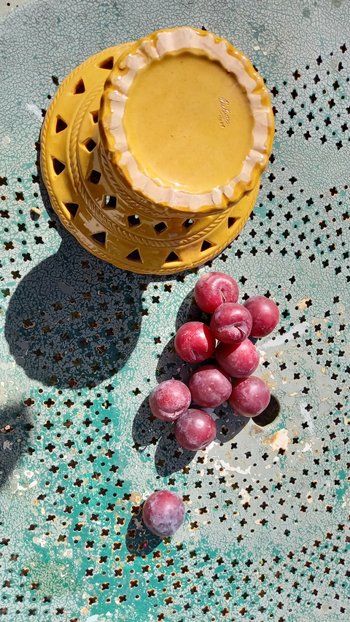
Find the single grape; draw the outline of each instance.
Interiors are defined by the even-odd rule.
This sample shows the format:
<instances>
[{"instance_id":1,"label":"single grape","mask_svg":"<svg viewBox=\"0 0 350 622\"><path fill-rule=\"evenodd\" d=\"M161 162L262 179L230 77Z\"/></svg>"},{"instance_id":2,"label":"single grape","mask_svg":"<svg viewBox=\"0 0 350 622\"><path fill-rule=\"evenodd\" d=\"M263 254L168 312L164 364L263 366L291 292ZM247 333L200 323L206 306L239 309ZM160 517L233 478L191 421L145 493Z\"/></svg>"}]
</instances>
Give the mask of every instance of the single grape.
<instances>
[{"instance_id":1,"label":"single grape","mask_svg":"<svg viewBox=\"0 0 350 622\"><path fill-rule=\"evenodd\" d=\"M271 333L279 322L279 309L274 301L264 296L255 296L248 299L244 304L244 305L250 313L252 317L252 325L251 336L256 338L260 337L264 337Z\"/></svg>"},{"instance_id":2,"label":"single grape","mask_svg":"<svg viewBox=\"0 0 350 622\"><path fill-rule=\"evenodd\" d=\"M210 415L202 410L194 409L190 409L178 419L175 424L175 434L177 442L182 448L193 451L206 448L216 437L216 427L215 423Z\"/></svg>"},{"instance_id":3,"label":"single grape","mask_svg":"<svg viewBox=\"0 0 350 622\"><path fill-rule=\"evenodd\" d=\"M176 420L179 416L189 408L191 401L191 394L189 388L181 381L174 379L170 379L159 384L153 391L150 396L149 401L151 412L158 419L171 422Z\"/></svg>"},{"instance_id":4,"label":"single grape","mask_svg":"<svg viewBox=\"0 0 350 622\"><path fill-rule=\"evenodd\" d=\"M142 513L143 522L150 531L162 538L170 536L174 534L184 522L185 508L182 499L172 492L167 490L161 490L152 493L144 503Z\"/></svg>"},{"instance_id":5,"label":"single grape","mask_svg":"<svg viewBox=\"0 0 350 622\"><path fill-rule=\"evenodd\" d=\"M257 350L253 343L248 339L246 339L237 344L228 344L220 343L216 349L215 356L219 366L231 376L235 378L240 378L248 376L254 372L259 363L259 355Z\"/></svg>"},{"instance_id":6,"label":"single grape","mask_svg":"<svg viewBox=\"0 0 350 622\"><path fill-rule=\"evenodd\" d=\"M271 395L268 387L263 380L254 376L248 377L234 381L232 391L229 401L232 408L237 414L249 417L255 417L264 411L267 407L270 401Z\"/></svg>"},{"instance_id":7,"label":"single grape","mask_svg":"<svg viewBox=\"0 0 350 622\"><path fill-rule=\"evenodd\" d=\"M209 273L202 275L195 286L194 293L195 299L198 306L201 310L207 313L213 313L218 306L226 302L237 302L239 293L237 282L229 275L219 272L209 272Z\"/></svg>"},{"instance_id":8,"label":"single grape","mask_svg":"<svg viewBox=\"0 0 350 622\"><path fill-rule=\"evenodd\" d=\"M250 334L252 326L252 318L249 312L244 306L237 303L222 303L215 311L211 319L210 327L216 339L224 343L238 343L247 338Z\"/></svg>"},{"instance_id":9,"label":"single grape","mask_svg":"<svg viewBox=\"0 0 350 622\"><path fill-rule=\"evenodd\" d=\"M211 357L215 349L215 339L209 327L201 322L187 322L180 327L176 334L174 343L176 352L180 358L189 363L199 363Z\"/></svg>"},{"instance_id":10,"label":"single grape","mask_svg":"<svg viewBox=\"0 0 350 622\"><path fill-rule=\"evenodd\" d=\"M209 408L214 408L220 405L228 399L231 393L232 389L231 381L226 374L214 365L204 365L194 372L189 381L189 387L192 397L192 402L200 407Z\"/></svg>"}]
</instances>

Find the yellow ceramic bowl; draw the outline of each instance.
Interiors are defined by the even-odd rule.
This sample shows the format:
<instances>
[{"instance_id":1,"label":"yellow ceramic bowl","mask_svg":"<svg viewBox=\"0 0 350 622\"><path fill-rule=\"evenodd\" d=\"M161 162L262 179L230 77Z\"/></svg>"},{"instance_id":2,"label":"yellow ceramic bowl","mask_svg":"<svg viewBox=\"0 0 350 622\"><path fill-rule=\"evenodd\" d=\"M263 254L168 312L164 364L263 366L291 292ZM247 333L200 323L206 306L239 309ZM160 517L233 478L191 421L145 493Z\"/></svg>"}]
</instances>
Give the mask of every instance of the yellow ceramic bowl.
<instances>
[{"instance_id":1,"label":"yellow ceramic bowl","mask_svg":"<svg viewBox=\"0 0 350 622\"><path fill-rule=\"evenodd\" d=\"M105 50L76 69L63 83L47 114L42 135L42 170L53 204L63 223L89 251L123 268L143 273L171 273L201 264L216 255L237 235L247 219L256 199L260 176L268 161L273 141L273 116L269 95L262 79L248 60L227 41L210 33L186 27L158 31L136 42Z\"/></svg>"}]
</instances>

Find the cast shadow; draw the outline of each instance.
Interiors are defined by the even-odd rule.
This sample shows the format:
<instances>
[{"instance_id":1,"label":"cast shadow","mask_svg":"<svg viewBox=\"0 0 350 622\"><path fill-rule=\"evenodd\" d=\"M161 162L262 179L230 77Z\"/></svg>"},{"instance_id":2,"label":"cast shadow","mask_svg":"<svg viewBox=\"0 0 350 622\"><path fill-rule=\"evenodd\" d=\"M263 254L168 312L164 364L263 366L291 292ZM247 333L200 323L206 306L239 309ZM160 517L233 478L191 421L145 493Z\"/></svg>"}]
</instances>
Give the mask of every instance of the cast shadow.
<instances>
[{"instance_id":1,"label":"cast shadow","mask_svg":"<svg viewBox=\"0 0 350 622\"><path fill-rule=\"evenodd\" d=\"M44 205L55 227L62 239L61 245L55 254L46 258L22 279L10 300L6 316L5 335L11 354L29 377L49 386L78 389L82 387L93 387L115 374L127 361L136 344L140 330L142 289L146 289L149 278L120 270L86 252L62 226L53 212L46 191L41 181L40 188ZM39 236L40 243L44 244L45 240Z\"/></svg>"},{"instance_id":2,"label":"cast shadow","mask_svg":"<svg viewBox=\"0 0 350 622\"><path fill-rule=\"evenodd\" d=\"M175 437L172 424L158 420L150 412L148 397L143 400L143 401L133 421L132 433L135 446L138 451L142 451L150 444L157 445L155 453L155 467L158 474L163 477L167 477L175 472L183 470L196 456L198 452L194 452L182 449L177 443ZM241 432L244 427L248 424L251 418L235 415L229 405L226 403L215 410L215 421L217 430L216 441L222 444L228 442Z\"/></svg>"},{"instance_id":3,"label":"cast shadow","mask_svg":"<svg viewBox=\"0 0 350 622\"><path fill-rule=\"evenodd\" d=\"M191 366L180 359L177 355L174 348L174 337L165 346L161 355L160 355L156 371L156 377L159 382L173 378L180 380L186 383L196 366ZM175 325L177 331L184 323L192 321L198 321L210 324L210 316L201 311L194 301L193 290L187 294L177 313Z\"/></svg>"},{"instance_id":4,"label":"cast shadow","mask_svg":"<svg viewBox=\"0 0 350 622\"><path fill-rule=\"evenodd\" d=\"M15 469L17 462L26 451L28 446L30 432L33 427L27 409L20 404L11 404L7 406L3 406L0 410L0 489L3 488Z\"/></svg>"},{"instance_id":5,"label":"cast shadow","mask_svg":"<svg viewBox=\"0 0 350 622\"><path fill-rule=\"evenodd\" d=\"M182 324L192 321L198 321L210 324L210 316L199 309L195 302L194 295L194 290L188 293L181 304L176 317L176 330L178 330Z\"/></svg>"},{"instance_id":6,"label":"cast shadow","mask_svg":"<svg viewBox=\"0 0 350 622\"><path fill-rule=\"evenodd\" d=\"M167 476L177 471L182 470L184 466L188 465L194 457L196 453L181 449L176 442L173 432L173 424L161 421L153 416L149 407L149 400L148 395L143 401L134 419L132 429L132 434L136 449L141 452L150 444L156 445L158 443L155 454L155 466L158 474L162 476Z\"/></svg>"},{"instance_id":7,"label":"cast shadow","mask_svg":"<svg viewBox=\"0 0 350 622\"><path fill-rule=\"evenodd\" d=\"M222 443L228 442L241 432L243 428L247 425L250 419L249 417L240 416L233 413L231 408L227 403L225 403L214 411L218 418L216 419L217 433L216 440Z\"/></svg>"},{"instance_id":8,"label":"cast shadow","mask_svg":"<svg viewBox=\"0 0 350 622\"><path fill-rule=\"evenodd\" d=\"M190 366L179 358L176 353L174 347L174 338L171 338L164 348L157 365L156 376L159 382L169 379L174 378L187 382L189 377L195 366ZM186 296L180 306L177 313L175 324L176 332L185 322L196 321L203 322L209 324L210 316L201 311L195 303L193 289Z\"/></svg>"},{"instance_id":9,"label":"cast shadow","mask_svg":"<svg viewBox=\"0 0 350 622\"><path fill-rule=\"evenodd\" d=\"M279 415L281 408L280 403L277 398L273 395L271 395L270 403L266 409L259 415L253 418L253 422L257 425L261 427L265 427L270 424L274 422Z\"/></svg>"},{"instance_id":10,"label":"cast shadow","mask_svg":"<svg viewBox=\"0 0 350 622\"><path fill-rule=\"evenodd\" d=\"M161 421L153 416L150 410L149 403L149 395L143 401L136 414L133 421L132 432L132 436L137 450L140 450L150 444L155 444L162 436L164 434L168 433L171 427L169 423Z\"/></svg>"},{"instance_id":11,"label":"cast shadow","mask_svg":"<svg viewBox=\"0 0 350 622\"><path fill-rule=\"evenodd\" d=\"M142 522L142 506L140 506L137 513L133 515L128 524L126 535L126 545L129 552L140 557L145 557L161 543L162 539L149 531Z\"/></svg>"},{"instance_id":12,"label":"cast shadow","mask_svg":"<svg viewBox=\"0 0 350 622\"><path fill-rule=\"evenodd\" d=\"M184 361L176 354L174 346L174 338L171 338L164 348L158 360L156 371L156 377L158 382L162 382L169 379L174 378L183 382L187 383L190 376L194 368Z\"/></svg>"},{"instance_id":13,"label":"cast shadow","mask_svg":"<svg viewBox=\"0 0 350 622\"><path fill-rule=\"evenodd\" d=\"M181 448L177 443L172 429L167 434L163 434L158 443L155 454L155 466L158 474L163 477L166 477L178 471L180 471L189 464L195 457L197 452L189 451Z\"/></svg>"},{"instance_id":14,"label":"cast shadow","mask_svg":"<svg viewBox=\"0 0 350 622\"><path fill-rule=\"evenodd\" d=\"M47 258L22 279L10 301L6 316L5 334L11 354L29 377L50 386L77 388L95 386L114 374L125 364L136 344L140 328L141 305L140 284L146 280L138 276L124 273L116 268L97 259L82 249L72 237L63 233L61 246L56 254Z\"/></svg>"}]
</instances>

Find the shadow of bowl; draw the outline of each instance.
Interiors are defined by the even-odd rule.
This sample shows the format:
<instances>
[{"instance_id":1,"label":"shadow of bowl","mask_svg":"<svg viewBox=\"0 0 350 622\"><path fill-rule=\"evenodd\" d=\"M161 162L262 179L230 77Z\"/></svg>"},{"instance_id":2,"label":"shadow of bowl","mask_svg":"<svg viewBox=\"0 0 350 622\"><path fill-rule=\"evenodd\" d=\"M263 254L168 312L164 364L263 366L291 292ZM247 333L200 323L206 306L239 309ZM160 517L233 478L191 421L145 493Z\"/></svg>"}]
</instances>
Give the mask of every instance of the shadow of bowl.
<instances>
[{"instance_id":1,"label":"shadow of bowl","mask_svg":"<svg viewBox=\"0 0 350 622\"><path fill-rule=\"evenodd\" d=\"M49 386L74 389L96 386L117 372L127 361L136 344L140 329L141 303L141 284L147 282L144 277L124 272L90 255L67 232L62 232L62 242L58 252L37 265L19 284L10 301L6 316L5 333L11 354L29 377Z\"/></svg>"},{"instance_id":2,"label":"shadow of bowl","mask_svg":"<svg viewBox=\"0 0 350 622\"><path fill-rule=\"evenodd\" d=\"M26 451L28 446L30 432L33 427L28 411L23 405L11 404L0 409L0 489L5 485L12 474L18 461Z\"/></svg>"}]
</instances>

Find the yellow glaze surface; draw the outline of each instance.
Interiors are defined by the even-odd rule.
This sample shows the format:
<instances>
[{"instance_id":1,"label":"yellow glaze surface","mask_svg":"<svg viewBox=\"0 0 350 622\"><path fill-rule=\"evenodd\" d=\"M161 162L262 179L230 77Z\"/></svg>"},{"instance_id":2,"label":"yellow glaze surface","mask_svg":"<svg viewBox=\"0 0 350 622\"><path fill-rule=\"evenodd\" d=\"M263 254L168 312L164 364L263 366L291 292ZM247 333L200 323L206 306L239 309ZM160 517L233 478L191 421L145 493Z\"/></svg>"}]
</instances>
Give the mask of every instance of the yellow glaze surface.
<instances>
[{"instance_id":1,"label":"yellow glaze surface","mask_svg":"<svg viewBox=\"0 0 350 622\"><path fill-rule=\"evenodd\" d=\"M104 102L100 105L110 87L111 69L127 56L136 45L128 43L105 50L90 58L72 72L61 85L47 113L41 134L41 170L53 207L64 225L84 247L95 255L121 268L141 273L168 274L188 269L206 262L220 252L236 237L246 221L254 205L259 187L259 175L251 190L245 191L237 202L228 202L224 208L213 208L196 211L156 203L135 190L116 164L105 131L103 116L106 112ZM157 157L153 155L153 160L145 157L152 146L152 133L147 131L135 141L135 150L139 142L145 166L156 166ZM183 183L192 183L188 169L195 170L187 154L187 166L175 162ZM158 175L171 175L174 170L159 158ZM141 120L143 114L141 96L135 97L135 108L130 107L130 119L139 105ZM212 175L229 174L223 166L213 167ZM161 139L154 137L155 154L162 149ZM225 84L225 78L222 82L214 64L212 70L220 83ZM201 148L205 150L205 138L200 135ZM192 58L185 71L193 70ZM179 145L182 131L178 128ZM151 83L156 76L150 72ZM136 94L140 85L135 81Z\"/></svg>"},{"instance_id":2,"label":"yellow glaze surface","mask_svg":"<svg viewBox=\"0 0 350 622\"><path fill-rule=\"evenodd\" d=\"M211 61L205 55L186 52L178 54L170 54L142 69L133 82L125 110L124 125L129 145L140 167L151 177L167 185L173 185L192 192L206 192L218 185L224 185L241 170L242 163L252 144L252 116L245 92L235 79L217 62Z\"/></svg>"},{"instance_id":3,"label":"yellow glaze surface","mask_svg":"<svg viewBox=\"0 0 350 622\"><path fill-rule=\"evenodd\" d=\"M227 41L210 33L186 27L158 31L133 44L120 58L113 68L103 93L101 109L101 135L105 149L118 174L127 182L140 197L180 212L214 213L237 201L246 193L253 189L266 165L271 152L274 128L273 115L269 94L262 79L247 58ZM175 143L173 150L170 144L171 140ZM208 172L211 183L205 178Z\"/></svg>"}]
</instances>

